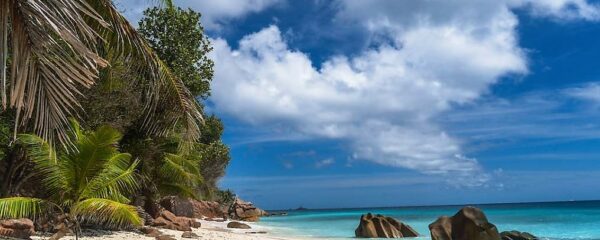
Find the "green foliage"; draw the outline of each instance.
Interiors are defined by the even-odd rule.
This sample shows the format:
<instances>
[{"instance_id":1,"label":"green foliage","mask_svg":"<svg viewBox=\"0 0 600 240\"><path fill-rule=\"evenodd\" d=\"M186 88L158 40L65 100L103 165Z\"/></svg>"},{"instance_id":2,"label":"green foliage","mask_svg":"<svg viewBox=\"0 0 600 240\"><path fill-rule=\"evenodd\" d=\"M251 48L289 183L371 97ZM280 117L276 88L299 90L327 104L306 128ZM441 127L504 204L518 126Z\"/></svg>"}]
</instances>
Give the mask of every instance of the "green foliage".
<instances>
[{"instance_id":1,"label":"green foliage","mask_svg":"<svg viewBox=\"0 0 600 240\"><path fill-rule=\"evenodd\" d=\"M214 63L207 55L212 49L209 40L204 34L204 30L200 23L200 14L190 9L184 10L180 8L176 8L172 6L165 8L154 7L144 11L144 18L140 21L138 30L148 41L157 54L166 64L178 78L182 80L186 86L194 96L199 96L205 99L210 95L210 82L214 73L213 69Z\"/></svg>"},{"instance_id":2,"label":"green foliage","mask_svg":"<svg viewBox=\"0 0 600 240\"><path fill-rule=\"evenodd\" d=\"M13 197L11 198L6 198L0 199L0 218L10 218L8 219L20 218L24 216L45 216L51 212L54 205L51 203L44 200L35 198L19 197Z\"/></svg>"},{"instance_id":3,"label":"green foliage","mask_svg":"<svg viewBox=\"0 0 600 240\"><path fill-rule=\"evenodd\" d=\"M123 60L113 59L109 67L102 70L97 84L88 89L84 89L82 92L85 97L81 100L82 108L84 111L82 124L90 129L94 129L103 125L108 125L124 133L133 128L141 129L138 123L144 117L143 88L143 81L140 80L135 68L128 66Z\"/></svg>"},{"instance_id":4,"label":"green foliage","mask_svg":"<svg viewBox=\"0 0 600 240\"><path fill-rule=\"evenodd\" d=\"M117 151L117 145L122 136L119 132L109 126L103 126L92 132L84 131L77 122L71 120L71 130L69 134L71 145L68 149L55 150L49 142L38 136L27 134L20 134L18 138L19 142L25 149L28 157L34 164L34 171L42 180L43 187L49 197L45 200L30 198L8 198L0 199L0 218L37 217L55 206L60 210L68 214L71 221L77 222L82 221L118 227L141 224L141 219L134 208L128 205L129 200L125 195L135 192L138 188L135 171L139 161L131 161L131 155Z\"/></svg>"},{"instance_id":5,"label":"green foliage","mask_svg":"<svg viewBox=\"0 0 600 240\"><path fill-rule=\"evenodd\" d=\"M198 195L196 194L197 188L201 187L203 183L203 179L199 169L199 164L196 159L187 157L182 155L171 154L167 153L164 158L158 172L159 173L158 180L158 188L162 195L177 195L199 199Z\"/></svg>"},{"instance_id":6,"label":"green foliage","mask_svg":"<svg viewBox=\"0 0 600 240\"><path fill-rule=\"evenodd\" d=\"M234 202L236 198L236 194L234 193L229 189L225 190L217 190L214 195L216 195L215 196L214 200L220 203L225 206L229 206Z\"/></svg>"},{"instance_id":7,"label":"green foliage","mask_svg":"<svg viewBox=\"0 0 600 240\"><path fill-rule=\"evenodd\" d=\"M219 141L208 144L198 144L194 151L193 155L200 158L200 165L201 173L204 178L207 185L213 189L217 189L217 182L221 177L225 175L225 170L230 160L229 149L226 145Z\"/></svg>"},{"instance_id":8,"label":"green foliage","mask_svg":"<svg viewBox=\"0 0 600 240\"><path fill-rule=\"evenodd\" d=\"M199 142L205 144L209 144L220 140L224 130L224 128L223 124L219 118L214 115L209 116L211 117L206 118L204 123L201 129L202 134Z\"/></svg>"}]
</instances>

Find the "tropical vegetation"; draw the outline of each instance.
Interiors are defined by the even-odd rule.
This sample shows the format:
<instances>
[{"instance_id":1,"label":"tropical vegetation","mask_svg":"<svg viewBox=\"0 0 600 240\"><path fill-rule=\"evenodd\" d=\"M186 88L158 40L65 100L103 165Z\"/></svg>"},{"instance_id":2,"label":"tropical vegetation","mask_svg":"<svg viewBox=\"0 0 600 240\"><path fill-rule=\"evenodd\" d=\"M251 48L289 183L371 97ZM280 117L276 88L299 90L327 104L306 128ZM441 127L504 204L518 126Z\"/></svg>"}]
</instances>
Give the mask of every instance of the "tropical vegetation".
<instances>
[{"instance_id":1,"label":"tropical vegetation","mask_svg":"<svg viewBox=\"0 0 600 240\"><path fill-rule=\"evenodd\" d=\"M169 0L158 1L162 6L147 8L137 30L121 15L111 0L55 0L35 1L8 0L0 2L0 99L3 109L0 113L0 195L0 218L29 217L39 219L60 214L77 233L82 223L91 223L111 227L135 226L141 223L133 203L151 213L160 198L170 195L199 199L232 199L232 192L219 190L217 184L230 160L229 149L221 140L224 128L222 121L215 115L205 115L202 102L209 97L214 63L208 56L212 48L200 22L201 15L189 9L176 8Z\"/></svg>"},{"instance_id":2,"label":"tropical vegetation","mask_svg":"<svg viewBox=\"0 0 600 240\"><path fill-rule=\"evenodd\" d=\"M18 141L22 144L29 159L34 163L33 170L40 178L44 188L44 199L32 197L12 197L0 199L0 218L38 218L45 217L57 211L64 215L69 226L73 226L78 234L81 222L94 223L117 227L143 224L134 206L128 205L130 199L126 196L138 189L137 177L135 171L139 161L132 161L130 154L118 152L117 146L122 135L111 127L103 126L92 132L83 131L75 120L71 120L71 130L68 134L72 146L67 149L56 149L46 140L36 135L30 134L19 134Z\"/></svg>"}]
</instances>

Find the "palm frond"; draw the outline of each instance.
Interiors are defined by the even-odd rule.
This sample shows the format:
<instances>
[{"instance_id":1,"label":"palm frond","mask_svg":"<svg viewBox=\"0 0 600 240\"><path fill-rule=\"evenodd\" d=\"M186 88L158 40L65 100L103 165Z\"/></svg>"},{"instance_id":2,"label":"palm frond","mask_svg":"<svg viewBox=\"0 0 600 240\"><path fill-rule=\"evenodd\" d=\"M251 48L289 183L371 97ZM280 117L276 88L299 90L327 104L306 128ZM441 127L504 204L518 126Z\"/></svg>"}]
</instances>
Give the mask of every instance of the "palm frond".
<instances>
[{"instance_id":1,"label":"palm frond","mask_svg":"<svg viewBox=\"0 0 600 240\"><path fill-rule=\"evenodd\" d=\"M113 227L141 226L143 222L137 212L136 208L130 205L106 199L96 198L92 198L76 203L71 210L71 214L86 222L95 223Z\"/></svg>"},{"instance_id":2,"label":"palm frond","mask_svg":"<svg viewBox=\"0 0 600 240\"><path fill-rule=\"evenodd\" d=\"M129 200L123 196L123 194L135 192L138 188L138 184L135 171L139 161L131 162L131 155L123 153L121 154L116 154L106 162L102 171L88 183L85 189L81 195L82 198L103 198L125 203Z\"/></svg>"},{"instance_id":3,"label":"palm frond","mask_svg":"<svg viewBox=\"0 0 600 240\"><path fill-rule=\"evenodd\" d=\"M178 196L187 198L191 198L196 200L200 200L200 198L196 191L194 187L189 186L181 184L178 184L166 182L160 182L157 187L161 194L167 196Z\"/></svg>"},{"instance_id":4,"label":"palm frond","mask_svg":"<svg viewBox=\"0 0 600 240\"><path fill-rule=\"evenodd\" d=\"M43 178L42 182L50 194L57 194L60 192L69 191L71 186L63 168L60 164L56 152L49 142L36 135L30 134L19 134L17 140L23 146L28 157L34 164L34 171Z\"/></svg>"},{"instance_id":5,"label":"palm frond","mask_svg":"<svg viewBox=\"0 0 600 240\"><path fill-rule=\"evenodd\" d=\"M44 139L53 140L56 136L59 141L64 143L68 141L65 134L68 127L68 116L77 116L77 111L80 105L76 97L80 95L78 87L89 87L97 80L99 68L105 67L109 64L95 52L98 35L95 29L91 28L86 21L93 21L99 26L108 26L92 8L83 0L59 1L24 1L4 0L2 4L2 15L0 22L3 34L10 24L11 34L12 57L10 101L10 106L16 109L17 128L24 126L31 120L36 133ZM6 70L4 60L2 66L2 80L1 91L6 92ZM1 57L5 58L9 50L6 42L1 42L0 49ZM7 35L2 35L3 40Z\"/></svg>"},{"instance_id":6,"label":"palm frond","mask_svg":"<svg viewBox=\"0 0 600 240\"><path fill-rule=\"evenodd\" d=\"M75 143L76 152L69 155L69 160L73 160L74 171L76 171L76 189L83 190L89 181L106 166L105 163L118 153L116 146L123 135L116 130L108 126L101 126L93 132L81 135L79 139Z\"/></svg>"},{"instance_id":7,"label":"palm frond","mask_svg":"<svg viewBox=\"0 0 600 240\"><path fill-rule=\"evenodd\" d=\"M171 154L167 154L164 158L163 163L160 169L160 173L165 180L178 184L180 184L192 186L196 186L202 182L202 178L197 163L195 163L189 159L179 155Z\"/></svg>"},{"instance_id":8,"label":"palm frond","mask_svg":"<svg viewBox=\"0 0 600 240\"><path fill-rule=\"evenodd\" d=\"M53 204L44 200L35 198L19 197L14 197L10 198L4 198L0 199L0 219L32 218L34 220L37 218L45 216L50 213L53 207Z\"/></svg>"}]
</instances>

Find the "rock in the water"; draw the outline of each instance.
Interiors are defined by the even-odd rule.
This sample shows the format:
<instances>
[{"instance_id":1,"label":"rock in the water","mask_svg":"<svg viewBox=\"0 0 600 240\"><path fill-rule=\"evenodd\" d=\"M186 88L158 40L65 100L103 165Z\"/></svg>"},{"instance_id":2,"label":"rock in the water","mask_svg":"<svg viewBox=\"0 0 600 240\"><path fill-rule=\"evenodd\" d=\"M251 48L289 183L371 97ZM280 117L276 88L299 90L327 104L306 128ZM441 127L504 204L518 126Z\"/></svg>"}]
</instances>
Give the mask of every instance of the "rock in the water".
<instances>
[{"instance_id":1,"label":"rock in the water","mask_svg":"<svg viewBox=\"0 0 600 240\"><path fill-rule=\"evenodd\" d=\"M184 238L196 238L200 237L196 234L190 231L186 232L184 232L181 237Z\"/></svg>"},{"instance_id":2,"label":"rock in the water","mask_svg":"<svg viewBox=\"0 0 600 240\"><path fill-rule=\"evenodd\" d=\"M4 220L0 221L0 236L7 237L22 239L30 239L31 235L35 234L35 229L34 224L32 220L22 218L24 219L14 219Z\"/></svg>"},{"instance_id":3,"label":"rock in the water","mask_svg":"<svg viewBox=\"0 0 600 240\"><path fill-rule=\"evenodd\" d=\"M500 236L497 229L493 224L488 222L487 218L483 212L479 209L474 207L465 207L451 217L443 216L439 218L434 222L429 225L432 240L499 240Z\"/></svg>"},{"instance_id":4,"label":"rock in the water","mask_svg":"<svg viewBox=\"0 0 600 240\"><path fill-rule=\"evenodd\" d=\"M167 210L163 210L160 214L160 216L153 220L153 226L169 229L181 231L191 231L191 227L196 228L200 227L200 223L191 218L174 216L174 214Z\"/></svg>"},{"instance_id":5,"label":"rock in the water","mask_svg":"<svg viewBox=\"0 0 600 240\"><path fill-rule=\"evenodd\" d=\"M163 198L160 202L160 205L167 210L171 212L177 216L183 217L187 217L191 218L194 217L194 208L191 200L179 197L171 196Z\"/></svg>"},{"instance_id":6,"label":"rock in the water","mask_svg":"<svg viewBox=\"0 0 600 240\"><path fill-rule=\"evenodd\" d=\"M266 212L256 207L250 202L246 202L238 198L236 199L229 209L229 214L231 219L238 220L255 222L259 220L260 217L269 214Z\"/></svg>"},{"instance_id":7,"label":"rock in the water","mask_svg":"<svg viewBox=\"0 0 600 240\"><path fill-rule=\"evenodd\" d=\"M361 216L360 222L355 232L355 237L366 238L394 238L411 237L415 237L419 235L414 229L407 225L393 218L380 215L374 215L370 213Z\"/></svg>"},{"instance_id":8,"label":"rock in the water","mask_svg":"<svg viewBox=\"0 0 600 240\"><path fill-rule=\"evenodd\" d=\"M227 223L227 228L231 228L244 229L251 229L251 227L249 225L242 223L234 221Z\"/></svg>"},{"instance_id":9,"label":"rock in the water","mask_svg":"<svg viewBox=\"0 0 600 240\"><path fill-rule=\"evenodd\" d=\"M500 233L501 239L504 240L536 240L539 239L535 236L531 234L526 232L512 231L507 231Z\"/></svg>"}]
</instances>

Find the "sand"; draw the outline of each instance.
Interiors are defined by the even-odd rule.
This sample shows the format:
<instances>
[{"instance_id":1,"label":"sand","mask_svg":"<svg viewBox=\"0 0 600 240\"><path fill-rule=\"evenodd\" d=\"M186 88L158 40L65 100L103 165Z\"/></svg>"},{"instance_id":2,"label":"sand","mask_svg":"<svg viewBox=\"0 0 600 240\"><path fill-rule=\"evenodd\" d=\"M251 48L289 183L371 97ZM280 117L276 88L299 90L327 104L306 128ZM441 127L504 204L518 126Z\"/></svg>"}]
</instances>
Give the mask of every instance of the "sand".
<instances>
[{"instance_id":1,"label":"sand","mask_svg":"<svg viewBox=\"0 0 600 240\"><path fill-rule=\"evenodd\" d=\"M296 238L287 238L277 237L269 234L267 229L252 223L244 222L252 227L252 229L231 229L226 227L228 221L224 222L220 222L201 220L197 220L202 223L202 228L194 229L192 232L199 236L191 239L222 240L300 240ZM123 231L119 231L85 230L84 235L79 239L86 240L102 240L113 239L142 240L152 240L156 238L146 236L141 233ZM191 238L182 238L181 236L183 232L179 231L164 229L158 229L165 235L169 235L179 240L186 240ZM48 236L32 236L32 239L48 239ZM75 239L75 236L68 236L61 239L70 240ZM251 233L254 232L262 232L266 231L267 233Z\"/></svg>"}]
</instances>

